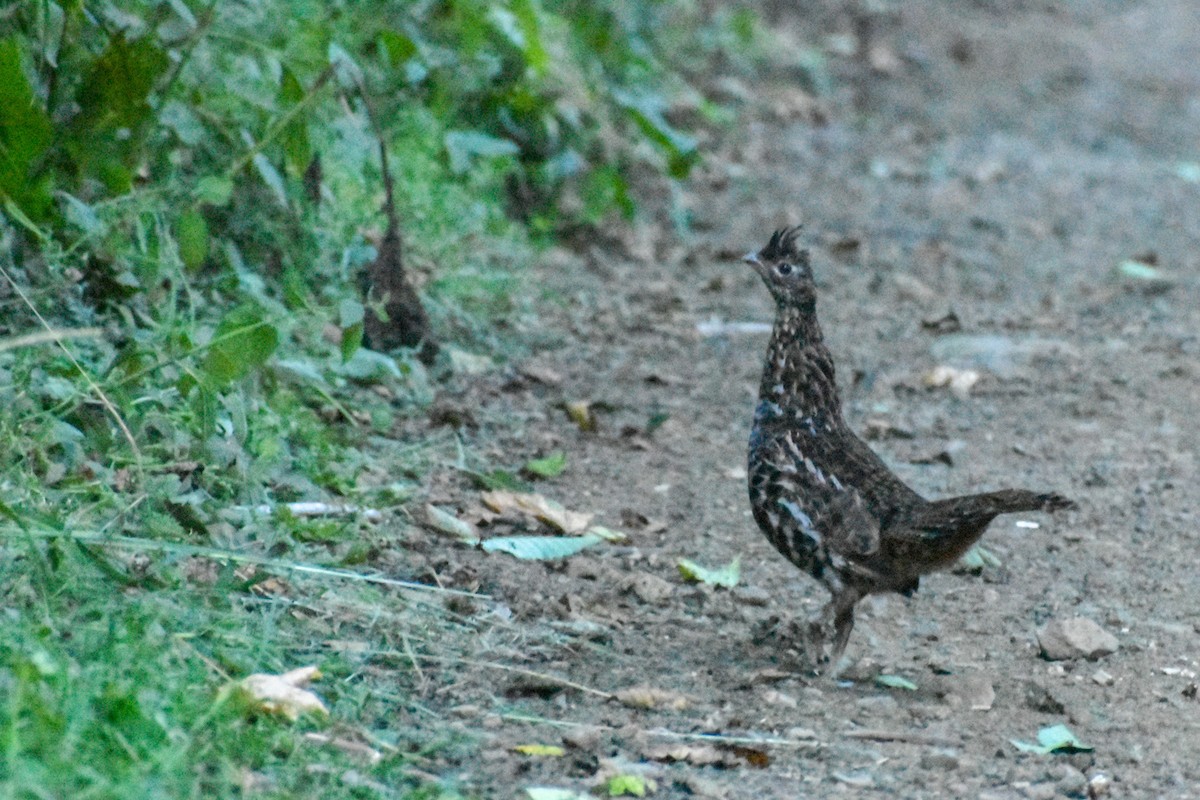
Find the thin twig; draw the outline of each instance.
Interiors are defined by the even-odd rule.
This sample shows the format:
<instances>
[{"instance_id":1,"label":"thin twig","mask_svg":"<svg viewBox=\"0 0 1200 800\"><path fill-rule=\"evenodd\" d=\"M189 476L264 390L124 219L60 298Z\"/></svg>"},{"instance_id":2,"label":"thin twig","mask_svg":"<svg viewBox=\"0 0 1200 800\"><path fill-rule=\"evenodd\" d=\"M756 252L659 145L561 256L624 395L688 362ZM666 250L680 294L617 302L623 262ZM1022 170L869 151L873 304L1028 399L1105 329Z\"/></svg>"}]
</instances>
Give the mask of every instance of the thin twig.
<instances>
[{"instance_id":1,"label":"thin twig","mask_svg":"<svg viewBox=\"0 0 1200 800\"><path fill-rule=\"evenodd\" d=\"M878 741L886 741L948 747L960 744L960 742L936 735L915 731L897 731L878 729L857 729L843 732L844 738Z\"/></svg>"},{"instance_id":2,"label":"thin twig","mask_svg":"<svg viewBox=\"0 0 1200 800\"><path fill-rule=\"evenodd\" d=\"M343 569L287 561L211 547L116 536L111 537L86 532L37 531L31 534L41 538L67 538L83 544L139 550L162 550L183 555L196 556L258 566L274 570L296 572L323 577L372 583L401 589L452 595L490 601L494 599L488 595L361 573ZM6 533L0 528L0 537Z\"/></svg>"},{"instance_id":3,"label":"thin twig","mask_svg":"<svg viewBox=\"0 0 1200 800\"><path fill-rule=\"evenodd\" d=\"M104 332L102 328L93 327L74 329L50 329L43 331L38 331L9 338L0 341L0 352L49 343L57 343L62 340L77 339L102 338Z\"/></svg>"},{"instance_id":4,"label":"thin twig","mask_svg":"<svg viewBox=\"0 0 1200 800\"><path fill-rule=\"evenodd\" d=\"M739 736L705 733L689 733L673 731L661 728L642 731L648 736L681 740L713 742L720 744L747 745L764 745L799 748L820 747L821 743L815 740L798 740L773 737ZM510 721L546 725L564 728L590 728L608 731L619 731L617 726L548 719L540 717L514 714L501 714L499 718Z\"/></svg>"}]
</instances>

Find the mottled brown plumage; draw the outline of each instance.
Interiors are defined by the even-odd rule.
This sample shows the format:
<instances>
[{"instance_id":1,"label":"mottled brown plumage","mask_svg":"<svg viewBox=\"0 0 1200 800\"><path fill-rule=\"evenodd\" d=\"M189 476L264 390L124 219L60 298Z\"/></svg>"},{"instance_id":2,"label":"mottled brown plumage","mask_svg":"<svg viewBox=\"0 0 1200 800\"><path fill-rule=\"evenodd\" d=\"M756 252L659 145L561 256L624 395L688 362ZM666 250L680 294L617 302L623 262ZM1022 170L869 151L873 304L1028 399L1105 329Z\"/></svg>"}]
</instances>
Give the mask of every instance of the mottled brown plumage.
<instances>
[{"instance_id":1,"label":"mottled brown plumage","mask_svg":"<svg viewBox=\"0 0 1200 800\"><path fill-rule=\"evenodd\" d=\"M822 661L825 641L832 634L830 660L836 664L853 629L855 603L871 592L915 592L920 575L953 565L979 538L998 514L1035 510L1054 511L1074 505L1059 494L1010 489L928 502L903 482L850 430L843 418L832 358L824 343L815 312L816 298L808 251L796 248L797 227L776 232L766 247L745 259L760 275L776 302L776 317L762 377L749 446L749 493L754 519L775 547L789 560L827 586L832 600L809 624L810 658Z\"/></svg>"}]
</instances>

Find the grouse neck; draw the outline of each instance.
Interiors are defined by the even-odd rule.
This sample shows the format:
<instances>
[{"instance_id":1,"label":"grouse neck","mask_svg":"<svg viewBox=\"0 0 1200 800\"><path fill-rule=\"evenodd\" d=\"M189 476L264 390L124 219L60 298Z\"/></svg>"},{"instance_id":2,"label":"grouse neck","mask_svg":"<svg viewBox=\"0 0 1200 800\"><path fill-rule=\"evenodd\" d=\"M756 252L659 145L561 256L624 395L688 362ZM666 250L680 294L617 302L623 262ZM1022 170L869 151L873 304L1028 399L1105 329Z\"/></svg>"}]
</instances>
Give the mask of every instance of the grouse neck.
<instances>
[{"instance_id":1,"label":"grouse neck","mask_svg":"<svg viewBox=\"0 0 1200 800\"><path fill-rule=\"evenodd\" d=\"M833 360L824 343L823 334L814 309L785 306L778 309L760 387L760 399L776 410L796 419L810 419L818 424L839 422L841 417L841 406L836 384Z\"/></svg>"}]
</instances>

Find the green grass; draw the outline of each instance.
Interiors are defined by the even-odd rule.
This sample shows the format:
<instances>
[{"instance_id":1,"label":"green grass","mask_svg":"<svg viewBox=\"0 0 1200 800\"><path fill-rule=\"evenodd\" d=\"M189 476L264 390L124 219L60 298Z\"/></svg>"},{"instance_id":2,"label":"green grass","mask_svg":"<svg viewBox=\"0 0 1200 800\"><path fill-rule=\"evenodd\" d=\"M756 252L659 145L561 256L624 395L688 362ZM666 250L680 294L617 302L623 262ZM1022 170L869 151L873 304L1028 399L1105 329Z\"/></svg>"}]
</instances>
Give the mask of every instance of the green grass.
<instances>
[{"instance_id":1,"label":"green grass","mask_svg":"<svg viewBox=\"0 0 1200 800\"><path fill-rule=\"evenodd\" d=\"M669 98L687 87L666 51L686 52L692 66L750 43L754 18L738 10L705 22L687 0L637 4L584 0L569 2L307 3L307 14L277 0L227 4L133 1L116 10L46 0L0 15L0 311L0 606L6 633L0 645L0 798L454 797L453 780L430 778L431 758L450 765L472 746L441 725L401 727L396 709L415 710L413 647L453 657L455 642L469 640L470 622L445 610L443 599L368 580L375 564L405 564L406 510L433 469L495 469L450 431L415 424L467 354L501 362L561 338L541 328L533 305L565 300L550 287L530 287L524 273L543 242L633 213L633 180L679 180L697 159L693 139L666 118ZM385 228L379 138L390 152L406 261L448 357L428 368L406 353L379 354L342 346L364 310L359 278ZM330 716L284 721L238 700L227 688L249 674L281 672L317 663ZM350 517L303 520L285 512L255 517L245 507L318 499L371 507L390 514L380 527ZM376 764L305 736L315 732L364 744L380 754ZM318 197L304 179L318 153L322 176ZM359 651L327 646L350 639L369 646ZM703 117L730 117L704 100Z\"/></svg>"}]
</instances>

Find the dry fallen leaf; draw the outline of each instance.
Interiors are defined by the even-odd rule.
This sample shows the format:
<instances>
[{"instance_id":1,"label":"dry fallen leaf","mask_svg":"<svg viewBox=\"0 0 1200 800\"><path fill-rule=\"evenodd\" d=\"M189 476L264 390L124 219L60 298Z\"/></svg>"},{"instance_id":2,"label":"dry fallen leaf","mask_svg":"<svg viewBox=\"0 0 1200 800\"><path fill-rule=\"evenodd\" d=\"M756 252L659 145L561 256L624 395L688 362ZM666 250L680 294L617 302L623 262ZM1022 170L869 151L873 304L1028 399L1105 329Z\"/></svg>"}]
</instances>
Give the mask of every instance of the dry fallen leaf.
<instances>
[{"instance_id":1,"label":"dry fallen leaf","mask_svg":"<svg viewBox=\"0 0 1200 800\"><path fill-rule=\"evenodd\" d=\"M317 666L304 666L279 675L259 673L250 675L235 685L263 712L281 715L292 721L297 720L302 713L311 712L328 716L328 709L318 696L304 688L312 681L320 678L321 674Z\"/></svg>"},{"instance_id":2,"label":"dry fallen leaf","mask_svg":"<svg viewBox=\"0 0 1200 800\"><path fill-rule=\"evenodd\" d=\"M619 702L631 708L654 709L665 709L677 711L685 710L690 704L689 698L677 692L650 687L634 687L616 692L614 696Z\"/></svg>"},{"instance_id":3,"label":"dry fallen leaf","mask_svg":"<svg viewBox=\"0 0 1200 800\"><path fill-rule=\"evenodd\" d=\"M939 365L925 374L922 379L923 384L929 388L948 388L956 394L965 397L982 376L978 371L969 369L960 369L946 365Z\"/></svg>"},{"instance_id":4,"label":"dry fallen leaf","mask_svg":"<svg viewBox=\"0 0 1200 800\"><path fill-rule=\"evenodd\" d=\"M564 407L569 417L574 421L581 431L588 432L594 432L597 426L595 417L591 410L591 403L587 401L568 401Z\"/></svg>"},{"instance_id":5,"label":"dry fallen leaf","mask_svg":"<svg viewBox=\"0 0 1200 800\"><path fill-rule=\"evenodd\" d=\"M516 752L529 756L560 757L566 754L563 747L555 745L537 744L523 744L518 745L513 748Z\"/></svg>"},{"instance_id":6,"label":"dry fallen leaf","mask_svg":"<svg viewBox=\"0 0 1200 800\"><path fill-rule=\"evenodd\" d=\"M500 514L512 512L532 517L549 525L566 534L580 534L587 530L593 515L588 513L568 511L560 505L538 494L515 492L504 490L481 492L481 500L488 507Z\"/></svg>"},{"instance_id":7,"label":"dry fallen leaf","mask_svg":"<svg viewBox=\"0 0 1200 800\"><path fill-rule=\"evenodd\" d=\"M677 763L682 762L697 766L708 766L731 767L739 766L741 762L734 754L709 745L679 744L665 744L654 747L643 754L647 759L666 763Z\"/></svg>"}]
</instances>

